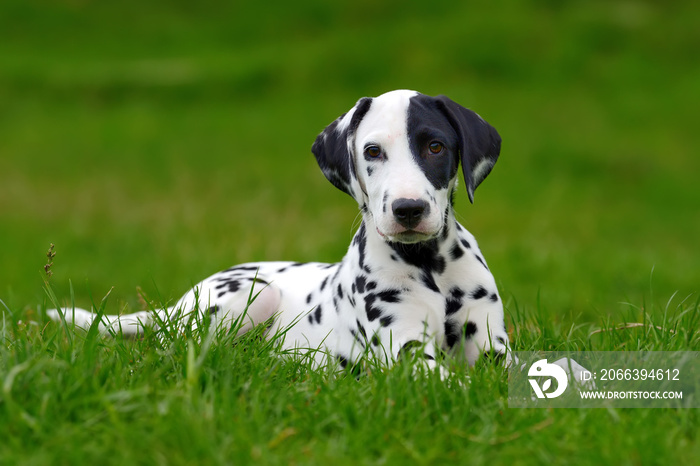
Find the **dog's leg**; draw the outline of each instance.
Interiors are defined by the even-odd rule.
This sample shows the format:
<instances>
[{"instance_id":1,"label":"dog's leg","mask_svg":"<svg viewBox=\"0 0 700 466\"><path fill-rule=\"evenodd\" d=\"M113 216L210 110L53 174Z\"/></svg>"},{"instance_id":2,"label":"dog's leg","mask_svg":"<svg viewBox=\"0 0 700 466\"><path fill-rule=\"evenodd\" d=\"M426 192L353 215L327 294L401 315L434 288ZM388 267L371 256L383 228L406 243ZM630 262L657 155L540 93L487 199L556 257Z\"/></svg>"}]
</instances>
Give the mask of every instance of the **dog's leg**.
<instances>
[{"instance_id":1,"label":"dog's leg","mask_svg":"<svg viewBox=\"0 0 700 466\"><path fill-rule=\"evenodd\" d=\"M499 298L497 301L485 300L481 303L474 305L469 310L467 322L463 331L465 353L470 365L474 365L479 357L483 355L504 358L506 365L510 365L512 356L504 323L503 309Z\"/></svg>"}]
</instances>

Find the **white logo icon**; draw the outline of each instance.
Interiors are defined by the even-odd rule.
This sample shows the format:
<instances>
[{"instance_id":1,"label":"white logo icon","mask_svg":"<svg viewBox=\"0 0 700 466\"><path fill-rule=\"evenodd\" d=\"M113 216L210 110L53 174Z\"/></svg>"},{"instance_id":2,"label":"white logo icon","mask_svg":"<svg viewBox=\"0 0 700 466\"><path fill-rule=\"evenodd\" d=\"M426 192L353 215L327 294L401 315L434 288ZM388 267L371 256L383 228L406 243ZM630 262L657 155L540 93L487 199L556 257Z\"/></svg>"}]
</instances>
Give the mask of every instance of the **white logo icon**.
<instances>
[{"instance_id":1,"label":"white logo icon","mask_svg":"<svg viewBox=\"0 0 700 466\"><path fill-rule=\"evenodd\" d=\"M542 359L535 362L530 368L528 372L528 376L533 377L548 377L544 382L541 387L536 379L528 379L535 393L538 398L555 398L559 396L566 390L568 382L568 378L565 370L561 367L555 364L549 364L546 359ZM557 383L556 391L551 392L546 392L551 388L552 382L552 378L556 379Z\"/></svg>"}]
</instances>

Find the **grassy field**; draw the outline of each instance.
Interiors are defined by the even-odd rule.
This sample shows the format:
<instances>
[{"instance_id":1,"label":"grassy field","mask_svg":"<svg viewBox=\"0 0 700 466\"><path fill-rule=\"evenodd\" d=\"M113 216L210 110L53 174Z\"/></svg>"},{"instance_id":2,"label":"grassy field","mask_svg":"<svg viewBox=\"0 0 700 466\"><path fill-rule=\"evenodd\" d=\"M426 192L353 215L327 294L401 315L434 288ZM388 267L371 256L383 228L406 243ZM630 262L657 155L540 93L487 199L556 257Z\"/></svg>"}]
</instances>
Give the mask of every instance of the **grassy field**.
<instances>
[{"instance_id":1,"label":"grassy field","mask_svg":"<svg viewBox=\"0 0 700 466\"><path fill-rule=\"evenodd\" d=\"M45 321L41 313L49 302L45 281L58 300L84 307L103 302L108 313L141 308L137 287L159 305L170 304L201 278L236 263L254 260L338 261L349 245L357 206L323 178L309 151L316 134L361 97L403 87L448 96L482 114L503 136L501 159L477 193L475 206L460 192L457 209L461 222L477 237L505 301L511 338L516 350L700 350L696 319L700 287L700 217L698 104L700 100L699 7L696 3L510 1L508 8L453 2L270 2L256 6L207 1L104 2L11 0L0 3L0 358L0 464L239 464L253 461L261 464L494 463L646 464L691 463L700 457L697 412L692 410L508 410L504 369L485 364L471 370L468 386L411 375L410 364L359 378L308 371L304 362L270 357L270 346L250 336L230 345L231 335L211 346L149 335L135 342L71 332ZM597 329L644 321L662 327L592 333ZM48 244L56 244L51 278L44 275Z\"/></svg>"}]
</instances>

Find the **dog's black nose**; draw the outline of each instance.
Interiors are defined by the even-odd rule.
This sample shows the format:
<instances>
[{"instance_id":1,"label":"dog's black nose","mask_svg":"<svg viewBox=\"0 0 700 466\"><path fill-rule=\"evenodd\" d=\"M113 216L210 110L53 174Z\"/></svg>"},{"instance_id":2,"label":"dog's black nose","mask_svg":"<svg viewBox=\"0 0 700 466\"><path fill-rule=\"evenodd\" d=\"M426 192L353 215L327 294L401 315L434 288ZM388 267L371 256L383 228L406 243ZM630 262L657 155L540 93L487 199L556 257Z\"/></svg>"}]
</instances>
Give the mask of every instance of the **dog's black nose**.
<instances>
[{"instance_id":1,"label":"dog's black nose","mask_svg":"<svg viewBox=\"0 0 700 466\"><path fill-rule=\"evenodd\" d=\"M392 204L392 211L397 222L404 227L408 229L413 229L419 224L423 217L429 213L430 208L427 202L419 199L412 199L403 198L395 200Z\"/></svg>"}]
</instances>

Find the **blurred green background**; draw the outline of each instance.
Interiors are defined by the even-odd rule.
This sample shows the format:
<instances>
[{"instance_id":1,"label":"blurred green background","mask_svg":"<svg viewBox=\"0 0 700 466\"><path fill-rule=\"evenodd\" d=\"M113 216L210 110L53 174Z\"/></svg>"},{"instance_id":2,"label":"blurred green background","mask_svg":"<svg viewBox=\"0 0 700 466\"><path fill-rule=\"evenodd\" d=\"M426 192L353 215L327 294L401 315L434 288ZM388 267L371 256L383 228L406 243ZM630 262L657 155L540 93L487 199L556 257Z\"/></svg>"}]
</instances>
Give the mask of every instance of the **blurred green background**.
<instances>
[{"instance_id":1,"label":"blurred green background","mask_svg":"<svg viewBox=\"0 0 700 466\"><path fill-rule=\"evenodd\" d=\"M255 2L176 1L122 2L7 0L0 3L0 298L13 310L34 309L45 300L42 276L49 242L56 245L52 284L66 298L72 280L78 305L98 301L114 286L108 310L115 313L126 304L137 306L136 287L164 300L175 300L198 280L235 263L256 260L339 261L356 227L356 204L324 179L309 151L316 134L361 97L403 87L448 96L480 113L503 137L501 159L470 205L462 191L457 204L460 220L477 237L508 306L539 307L557 319L594 322L624 314L627 305L696 297L700 287L700 214L698 105L700 101L700 4L696 2L574 1L455 2L451 1Z\"/></svg>"}]
</instances>

